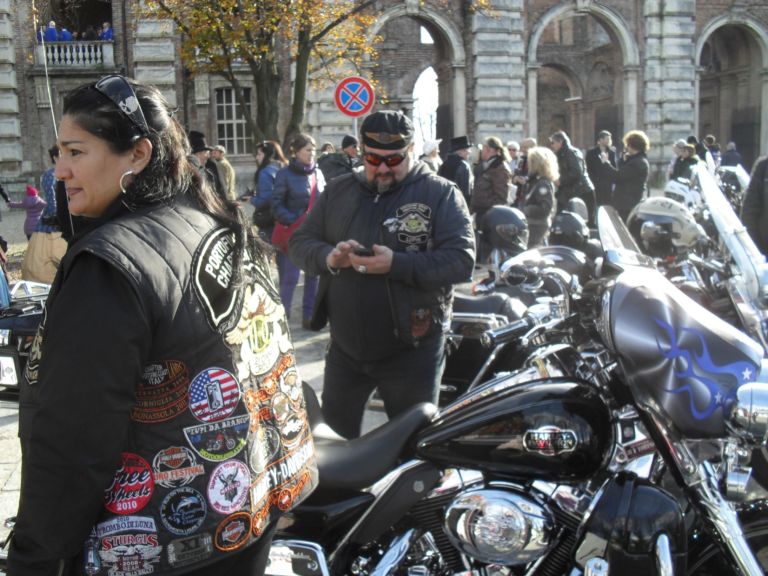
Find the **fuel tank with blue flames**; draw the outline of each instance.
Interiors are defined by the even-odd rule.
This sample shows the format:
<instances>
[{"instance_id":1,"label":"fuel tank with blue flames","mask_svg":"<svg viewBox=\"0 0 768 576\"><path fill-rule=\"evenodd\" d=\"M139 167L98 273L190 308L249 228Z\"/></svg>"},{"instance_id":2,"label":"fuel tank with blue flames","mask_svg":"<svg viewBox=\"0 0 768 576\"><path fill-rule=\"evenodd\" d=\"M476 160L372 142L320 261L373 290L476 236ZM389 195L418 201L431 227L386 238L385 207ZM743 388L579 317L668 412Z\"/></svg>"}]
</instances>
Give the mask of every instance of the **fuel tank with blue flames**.
<instances>
[{"instance_id":1,"label":"fuel tank with blue flames","mask_svg":"<svg viewBox=\"0 0 768 576\"><path fill-rule=\"evenodd\" d=\"M605 293L603 311L599 323L606 342L616 353L627 383L638 404L661 418L674 430L691 439L723 437L727 434L725 421L735 402L737 388L757 378L763 353L761 346L738 329L714 315L681 292L656 270L631 268L617 276L614 284Z\"/></svg>"},{"instance_id":2,"label":"fuel tank with blue flames","mask_svg":"<svg viewBox=\"0 0 768 576\"><path fill-rule=\"evenodd\" d=\"M490 381L441 411L431 425L420 434L417 441L417 452L423 459L452 467L466 467L513 479L536 478L541 480L567 482L587 479L602 467L612 445L613 433L609 409L596 389L588 383L568 378L550 378L531 381L519 381L526 373L507 375Z\"/></svg>"}]
</instances>

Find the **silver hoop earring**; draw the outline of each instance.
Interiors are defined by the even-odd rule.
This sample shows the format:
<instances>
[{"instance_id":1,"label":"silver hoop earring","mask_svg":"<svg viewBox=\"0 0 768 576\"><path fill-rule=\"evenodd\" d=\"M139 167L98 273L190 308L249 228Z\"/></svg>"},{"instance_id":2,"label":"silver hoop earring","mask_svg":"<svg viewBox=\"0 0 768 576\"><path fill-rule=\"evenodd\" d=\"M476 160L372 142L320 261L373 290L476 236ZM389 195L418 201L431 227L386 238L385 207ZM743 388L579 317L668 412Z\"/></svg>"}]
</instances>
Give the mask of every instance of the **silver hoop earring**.
<instances>
[{"instance_id":1,"label":"silver hoop earring","mask_svg":"<svg viewBox=\"0 0 768 576\"><path fill-rule=\"evenodd\" d=\"M124 196L126 193L126 189L123 182L124 178L129 175L133 175L133 170L128 170L122 174L120 178L119 184L120 186L121 192Z\"/></svg>"}]
</instances>

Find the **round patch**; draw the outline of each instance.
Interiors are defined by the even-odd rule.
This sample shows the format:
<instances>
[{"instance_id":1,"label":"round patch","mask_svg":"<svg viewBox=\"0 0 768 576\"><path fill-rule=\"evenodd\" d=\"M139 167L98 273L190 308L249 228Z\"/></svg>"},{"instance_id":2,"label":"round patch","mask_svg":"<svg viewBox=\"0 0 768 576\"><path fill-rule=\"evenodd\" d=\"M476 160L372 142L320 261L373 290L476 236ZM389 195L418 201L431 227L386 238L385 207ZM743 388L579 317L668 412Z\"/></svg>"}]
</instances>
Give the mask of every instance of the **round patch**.
<instances>
[{"instance_id":1,"label":"round patch","mask_svg":"<svg viewBox=\"0 0 768 576\"><path fill-rule=\"evenodd\" d=\"M154 481L151 469L147 461L138 455L130 453L122 453L122 465L116 472L111 485L105 491L104 504L108 511L118 514L131 514L143 509L148 503L154 491Z\"/></svg>"},{"instance_id":2,"label":"round patch","mask_svg":"<svg viewBox=\"0 0 768 576\"><path fill-rule=\"evenodd\" d=\"M198 463L194 454L190 449L185 447L174 446L158 452L152 462L155 481L157 485L167 488L175 488L187 485L192 482L194 478L204 473L203 465Z\"/></svg>"},{"instance_id":3,"label":"round patch","mask_svg":"<svg viewBox=\"0 0 768 576\"><path fill-rule=\"evenodd\" d=\"M219 421L231 415L237 406L241 395L239 383L232 374L222 368L208 368L199 373L192 381L189 388L190 404L190 409L196 418L202 422L214 422Z\"/></svg>"},{"instance_id":4,"label":"round patch","mask_svg":"<svg viewBox=\"0 0 768 576\"><path fill-rule=\"evenodd\" d=\"M295 367L291 367L282 374L280 380L280 390L287 395L290 400L295 404L300 405L302 397L302 384L297 370Z\"/></svg>"},{"instance_id":5,"label":"round patch","mask_svg":"<svg viewBox=\"0 0 768 576\"><path fill-rule=\"evenodd\" d=\"M198 491L188 487L181 487L170 492L163 500L161 506L161 519L165 527L175 535L187 535L197 530L206 518L207 508L204 498Z\"/></svg>"},{"instance_id":6,"label":"round patch","mask_svg":"<svg viewBox=\"0 0 768 576\"><path fill-rule=\"evenodd\" d=\"M208 499L213 509L222 514L229 514L242 508L247 499L250 482L250 475L247 467L243 462L236 460L229 460L219 465L212 473L208 486Z\"/></svg>"},{"instance_id":7,"label":"round patch","mask_svg":"<svg viewBox=\"0 0 768 576\"><path fill-rule=\"evenodd\" d=\"M225 551L231 551L240 548L249 540L251 528L251 517L249 513L245 512L239 512L224 519L217 528L215 535L215 546L218 550Z\"/></svg>"}]
</instances>

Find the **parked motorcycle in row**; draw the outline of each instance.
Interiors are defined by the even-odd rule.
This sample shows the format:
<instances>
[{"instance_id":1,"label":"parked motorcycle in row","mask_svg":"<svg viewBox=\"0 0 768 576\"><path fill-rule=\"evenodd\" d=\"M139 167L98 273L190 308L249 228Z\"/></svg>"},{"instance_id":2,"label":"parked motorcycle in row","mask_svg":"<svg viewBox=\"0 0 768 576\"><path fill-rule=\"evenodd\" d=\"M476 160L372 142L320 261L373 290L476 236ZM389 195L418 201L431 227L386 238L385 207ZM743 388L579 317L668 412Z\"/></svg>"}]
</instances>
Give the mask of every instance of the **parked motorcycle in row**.
<instances>
[{"instance_id":1,"label":"parked motorcycle in row","mask_svg":"<svg viewBox=\"0 0 768 576\"><path fill-rule=\"evenodd\" d=\"M765 445L768 434L768 384L759 382L763 359L762 347L735 328L698 306L655 270L650 259L631 250L630 235L616 214L602 208L598 219L606 251L599 265L599 278L588 283L574 309L556 305L532 310L516 323L484 334L487 345L551 334L553 340L533 350L521 369L480 384L437 413L431 405L420 405L362 438L347 442L323 435L317 422L321 485L317 492L282 521L271 553L269 575L380 574L762 574L768 555L768 519L764 518L763 489L749 482L748 449ZM574 312L591 337L577 346L557 342L558 326L574 321Z\"/></svg>"}]
</instances>

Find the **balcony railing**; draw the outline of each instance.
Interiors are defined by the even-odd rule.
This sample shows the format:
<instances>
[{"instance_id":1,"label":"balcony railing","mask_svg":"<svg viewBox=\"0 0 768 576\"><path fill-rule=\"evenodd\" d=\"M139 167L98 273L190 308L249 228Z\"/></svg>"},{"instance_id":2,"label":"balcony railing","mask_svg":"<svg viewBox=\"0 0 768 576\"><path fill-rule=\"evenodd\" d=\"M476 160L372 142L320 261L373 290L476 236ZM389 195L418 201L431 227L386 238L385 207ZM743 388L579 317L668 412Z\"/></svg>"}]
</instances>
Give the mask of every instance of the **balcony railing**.
<instances>
[{"instance_id":1,"label":"balcony railing","mask_svg":"<svg viewBox=\"0 0 768 576\"><path fill-rule=\"evenodd\" d=\"M66 68L99 68L104 67L109 68L114 67L114 47L112 41L72 41L68 42L54 42L36 45L36 64L42 66L45 62L49 67Z\"/></svg>"}]
</instances>

